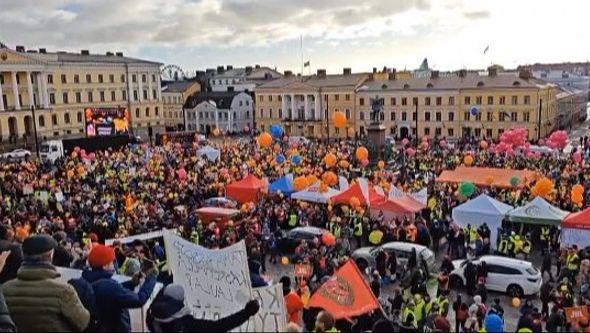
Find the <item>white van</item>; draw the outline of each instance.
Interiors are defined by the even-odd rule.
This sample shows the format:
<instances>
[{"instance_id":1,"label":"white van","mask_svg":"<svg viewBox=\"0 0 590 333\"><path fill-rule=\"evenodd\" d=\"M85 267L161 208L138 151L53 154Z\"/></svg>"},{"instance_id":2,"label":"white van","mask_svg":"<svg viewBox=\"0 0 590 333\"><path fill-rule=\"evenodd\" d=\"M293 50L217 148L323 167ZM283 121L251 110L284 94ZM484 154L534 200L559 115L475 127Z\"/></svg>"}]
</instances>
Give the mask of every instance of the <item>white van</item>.
<instances>
[{"instance_id":1,"label":"white van","mask_svg":"<svg viewBox=\"0 0 590 333\"><path fill-rule=\"evenodd\" d=\"M53 163L58 159L64 156L65 152L64 151L63 140L49 140L41 144L40 150L40 154L42 161L49 161Z\"/></svg>"}]
</instances>

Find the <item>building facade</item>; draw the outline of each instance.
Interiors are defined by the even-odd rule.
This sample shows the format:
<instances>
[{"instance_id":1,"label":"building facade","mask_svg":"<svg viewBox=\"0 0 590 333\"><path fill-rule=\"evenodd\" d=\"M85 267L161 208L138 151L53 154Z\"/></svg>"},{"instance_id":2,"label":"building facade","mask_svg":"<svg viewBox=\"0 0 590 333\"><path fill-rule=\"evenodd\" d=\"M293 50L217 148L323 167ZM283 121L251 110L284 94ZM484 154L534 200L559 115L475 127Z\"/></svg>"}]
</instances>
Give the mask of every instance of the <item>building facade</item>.
<instances>
[{"instance_id":1,"label":"building facade","mask_svg":"<svg viewBox=\"0 0 590 333\"><path fill-rule=\"evenodd\" d=\"M432 71L431 76L407 79L397 79L395 72L373 74L371 80L367 80L357 92L356 109L356 130L363 134L370 121L371 98L384 98L384 112L382 120L387 130L387 135L399 138L414 137L417 133L419 137L457 138L464 137L489 138L497 139L505 130L522 127L528 129L529 139L548 136L557 126L557 106L556 99L557 89L555 85L533 79L529 73L498 73L491 69L488 75L478 75L461 71L453 76L438 77L438 71Z\"/></svg>"},{"instance_id":2,"label":"building facade","mask_svg":"<svg viewBox=\"0 0 590 333\"><path fill-rule=\"evenodd\" d=\"M283 76L276 71L268 67L262 67L258 65L254 67L249 66L242 68L234 68L230 65L217 67L216 73L209 79L211 90L214 92L229 92L233 91L240 92L253 92L257 86L281 77Z\"/></svg>"},{"instance_id":3,"label":"building facade","mask_svg":"<svg viewBox=\"0 0 590 333\"><path fill-rule=\"evenodd\" d=\"M319 69L315 75L309 76L295 76L287 70L284 77L262 85L256 89L256 127L258 131L268 131L271 125L278 123L282 124L288 135L316 137L346 138L348 129L335 128L332 119L334 112L341 111L346 114L348 121L348 127L355 127L355 110L356 90L370 75L365 73L353 74L349 68L345 68L341 75L327 75L325 70Z\"/></svg>"},{"instance_id":4,"label":"building facade","mask_svg":"<svg viewBox=\"0 0 590 333\"><path fill-rule=\"evenodd\" d=\"M15 50L0 47L0 137L3 143L19 141L31 142L35 126L40 140L57 137L84 136L84 109L88 107L127 107L131 118L130 127L134 134L147 138L150 127L154 134L164 130L163 109L161 100L160 77L159 73L160 63L125 57L122 53L99 55L91 54L85 50L80 53L68 53L64 52L50 53L43 49L25 51L24 47L20 46ZM33 116L32 107L35 108L35 120Z\"/></svg>"},{"instance_id":5,"label":"building facade","mask_svg":"<svg viewBox=\"0 0 590 333\"><path fill-rule=\"evenodd\" d=\"M191 130L190 128L195 126L187 123L186 113L183 107L190 96L201 91L201 86L199 82L195 81L179 81L177 82L166 82L162 83L162 99L164 112L165 124L167 130L175 131L176 130Z\"/></svg>"},{"instance_id":6,"label":"building facade","mask_svg":"<svg viewBox=\"0 0 590 333\"><path fill-rule=\"evenodd\" d=\"M251 94L244 92L201 92L190 97L185 106L188 128L190 130L195 130L201 133L209 134L216 128L225 133L237 133L248 132L252 127L254 105L254 101Z\"/></svg>"}]
</instances>

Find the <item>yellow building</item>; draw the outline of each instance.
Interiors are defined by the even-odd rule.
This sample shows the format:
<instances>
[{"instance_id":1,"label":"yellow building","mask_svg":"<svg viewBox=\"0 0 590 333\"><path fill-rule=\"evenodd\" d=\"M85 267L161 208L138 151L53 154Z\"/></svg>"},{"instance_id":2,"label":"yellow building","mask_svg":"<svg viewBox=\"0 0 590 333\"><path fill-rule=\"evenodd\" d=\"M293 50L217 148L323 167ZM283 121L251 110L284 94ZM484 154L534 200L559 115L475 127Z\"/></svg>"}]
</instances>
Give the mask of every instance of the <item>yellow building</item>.
<instances>
[{"instance_id":1,"label":"yellow building","mask_svg":"<svg viewBox=\"0 0 590 333\"><path fill-rule=\"evenodd\" d=\"M3 143L24 139L31 143L34 129L32 107L35 106L35 120L39 141L56 137L85 136L83 110L88 107L127 107L131 118L131 128L135 134L147 140L148 128L152 128L154 134L164 131L165 124L161 99L159 63L126 57L121 53L100 55L92 54L85 50L80 53L48 52L44 49L25 51L24 47L19 47L15 50L0 47L0 137Z\"/></svg>"},{"instance_id":2,"label":"yellow building","mask_svg":"<svg viewBox=\"0 0 590 333\"><path fill-rule=\"evenodd\" d=\"M199 82L195 81L179 81L177 82L168 82L163 85L162 90L162 98L164 111L165 123L167 128L173 130L196 130L194 123L195 123L195 119L193 119L191 114L183 111L183 107L188 98L192 95L201 91L201 86Z\"/></svg>"},{"instance_id":3,"label":"yellow building","mask_svg":"<svg viewBox=\"0 0 590 333\"><path fill-rule=\"evenodd\" d=\"M370 74L353 74L349 68L345 68L342 75L327 75L325 70L318 70L316 75L308 76L294 76L290 71L286 71L284 77L262 85L256 88L255 126L260 131L268 131L272 124L281 123L288 135L316 137L346 137L346 130L335 128L332 122L333 112L340 111L345 112L350 127L355 127L355 111L356 89L368 78Z\"/></svg>"},{"instance_id":4,"label":"yellow building","mask_svg":"<svg viewBox=\"0 0 590 333\"><path fill-rule=\"evenodd\" d=\"M438 77L438 71L432 71L431 76L419 78L398 77L394 71L389 73L375 73L357 90L356 107L356 130L362 134L370 122L371 98L384 98L384 107L383 124L387 129L387 135L401 138L415 135L417 126L419 136L455 138L473 136L479 138L497 138L507 129L522 127L528 129L529 139L537 139L540 130L540 137L546 137L556 126L557 120L556 94L557 90L555 85L533 79L527 72L515 73L498 73L492 68L487 75L478 75L461 71L453 76ZM418 111L418 118L416 122L416 103ZM539 109L542 115L539 119Z\"/></svg>"}]
</instances>

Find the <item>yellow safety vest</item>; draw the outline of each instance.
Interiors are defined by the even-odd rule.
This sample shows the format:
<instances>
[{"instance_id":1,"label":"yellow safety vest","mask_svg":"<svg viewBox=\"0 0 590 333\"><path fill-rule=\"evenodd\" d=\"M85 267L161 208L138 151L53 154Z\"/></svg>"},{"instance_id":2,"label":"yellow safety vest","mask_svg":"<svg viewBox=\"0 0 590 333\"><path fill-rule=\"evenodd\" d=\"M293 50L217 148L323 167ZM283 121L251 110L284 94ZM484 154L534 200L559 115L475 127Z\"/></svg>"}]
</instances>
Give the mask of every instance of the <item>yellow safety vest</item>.
<instances>
[{"instance_id":1,"label":"yellow safety vest","mask_svg":"<svg viewBox=\"0 0 590 333\"><path fill-rule=\"evenodd\" d=\"M440 295L437 299L437 303L439 308L440 314L443 314L446 308L448 307L449 301L448 299L444 298L441 296Z\"/></svg>"},{"instance_id":2,"label":"yellow safety vest","mask_svg":"<svg viewBox=\"0 0 590 333\"><path fill-rule=\"evenodd\" d=\"M291 214L289 220L289 226L294 227L297 225L297 215L295 214Z\"/></svg>"},{"instance_id":3,"label":"yellow safety vest","mask_svg":"<svg viewBox=\"0 0 590 333\"><path fill-rule=\"evenodd\" d=\"M499 252L506 255L507 253L508 255L508 241L506 239L502 239L500 242L498 249Z\"/></svg>"},{"instance_id":4,"label":"yellow safety vest","mask_svg":"<svg viewBox=\"0 0 590 333\"><path fill-rule=\"evenodd\" d=\"M530 255L531 247L531 242L529 240L525 240L524 243L522 252L528 255L529 253Z\"/></svg>"},{"instance_id":5,"label":"yellow safety vest","mask_svg":"<svg viewBox=\"0 0 590 333\"><path fill-rule=\"evenodd\" d=\"M407 323L408 317L411 313L413 317L413 322L412 322L414 326L417 326L417 323L416 316L413 310L408 307L407 306L404 310L404 314L403 316L404 320L404 324L406 321Z\"/></svg>"},{"instance_id":6,"label":"yellow safety vest","mask_svg":"<svg viewBox=\"0 0 590 333\"><path fill-rule=\"evenodd\" d=\"M547 227L542 227L541 231L540 240L549 240L549 228Z\"/></svg>"},{"instance_id":7,"label":"yellow safety vest","mask_svg":"<svg viewBox=\"0 0 590 333\"><path fill-rule=\"evenodd\" d=\"M521 251L523 247L524 243L522 240L515 240L514 243L514 252L517 253Z\"/></svg>"},{"instance_id":8,"label":"yellow safety vest","mask_svg":"<svg viewBox=\"0 0 590 333\"><path fill-rule=\"evenodd\" d=\"M575 262L579 259L577 253L575 253L573 254L568 255L567 260L567 266L568 270L577 270L579 264Z\"/></svg>"},{"instance_id":9,"label":"yellow safety vest","mask_svg":"<svg viewBox=\"0 0 590 333\"><path fill-rule=\"evenodd\" d=\"M363 230L362 223L359 218L354 222L354 235L357 237L361 237L363 234Z\"/></svg>"},{"instance_id":10,"label":"yellow safety vest","mask_svg":"<svg viewBox=\"0 0 590 333\"><path fill-rule=\"evenodd\" d=\"M419 324L423 318L423 310L425 310L425 308L426 304L425 304L424 300L420 300L420 301L416 303L414 313L416 320Z\"/></svg>"}]
</instances>

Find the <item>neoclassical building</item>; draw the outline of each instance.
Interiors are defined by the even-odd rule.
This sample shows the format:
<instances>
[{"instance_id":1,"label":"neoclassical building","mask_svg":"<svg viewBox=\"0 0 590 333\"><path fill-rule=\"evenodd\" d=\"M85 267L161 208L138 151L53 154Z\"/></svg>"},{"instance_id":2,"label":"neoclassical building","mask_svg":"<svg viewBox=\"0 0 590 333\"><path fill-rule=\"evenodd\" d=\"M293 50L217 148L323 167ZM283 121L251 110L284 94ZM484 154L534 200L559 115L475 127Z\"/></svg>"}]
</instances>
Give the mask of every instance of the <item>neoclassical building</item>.
<instances>
[{"instance_id":1,"label":"neoclassical building","mask_svg":"<svg viewBox=\"0 0 590 333\"><path fill-rule=\"evenodd\" d=\"M146 140L151 127L153 134L163 132L165 127L161 97L159 68L161 63L126 57L121 53L91 54L85 49L79 53L57 52L48 52L44 49L28 50L21 46L14 50L1 45L0 51L0 137L3 143L26 140L31 143L35 122L37 132L40 140L58 137L85 136L83 110L88 107L127 107L131 118L131 129ZM31 108L34 107L35 120Z\"/></svg>"},{"instance_id":2,"label":"neoclassical building","mask_svg":"<svg viewBox=\"0 0 590 333\"><path fill-rule=\"evenodd\" d=\"M190 130L195 130L201 133L209 134L216 128L225 133L229 132L236 133L244 132L252 128L253 112L254 102L251 94L244 92L203 92L192 95L185 104L185 109L187 116L187 128Z\"/></svg>"}]
</instances>

